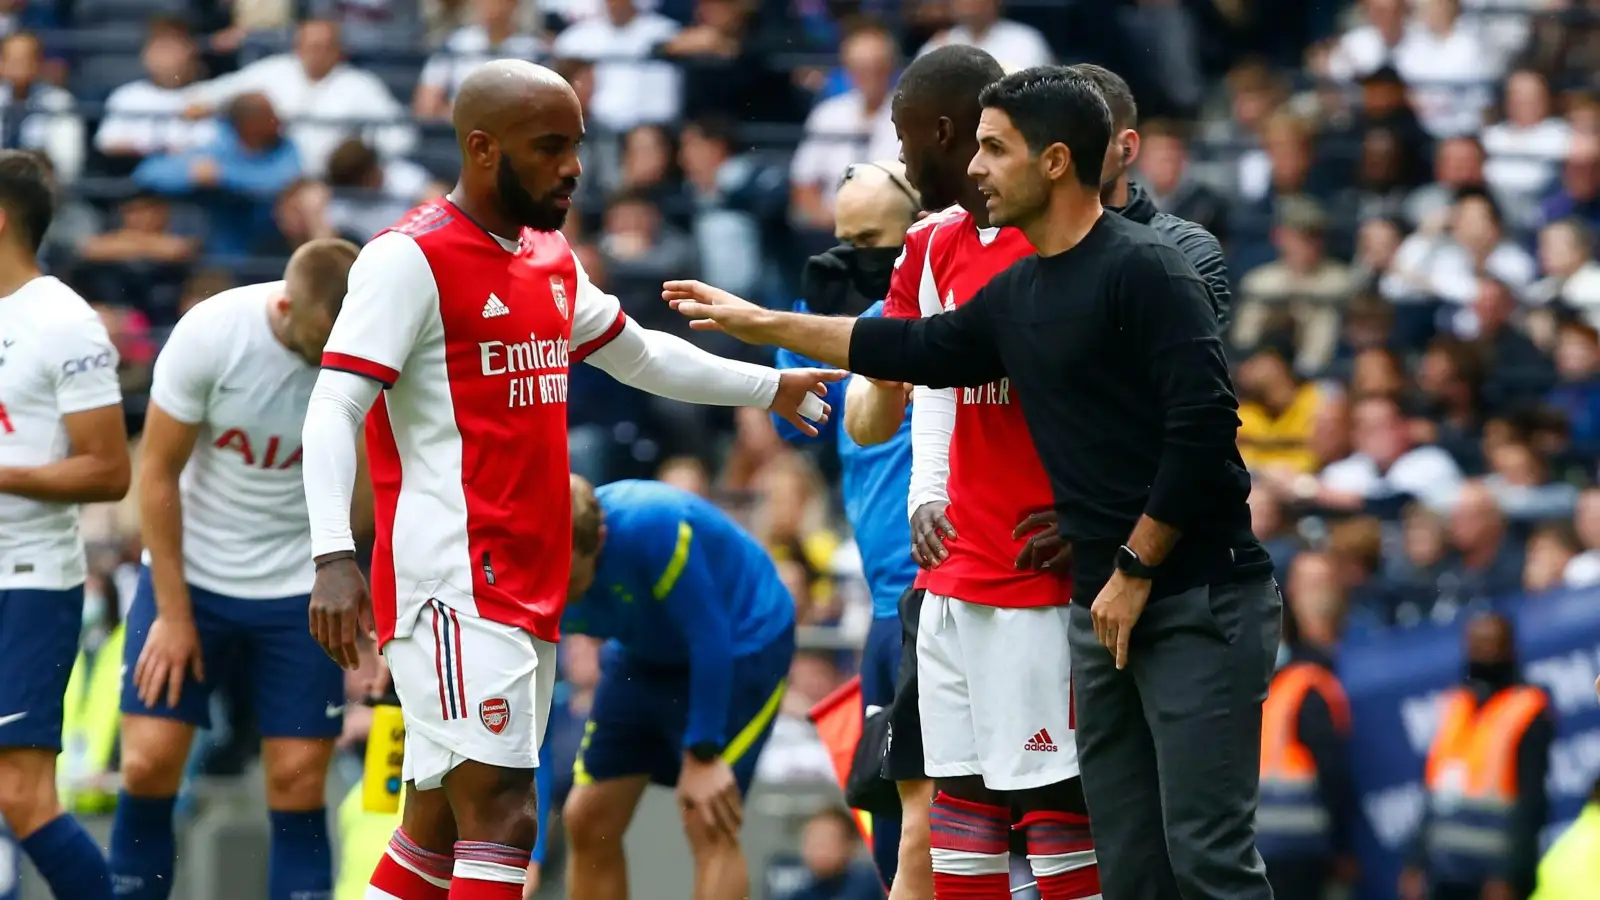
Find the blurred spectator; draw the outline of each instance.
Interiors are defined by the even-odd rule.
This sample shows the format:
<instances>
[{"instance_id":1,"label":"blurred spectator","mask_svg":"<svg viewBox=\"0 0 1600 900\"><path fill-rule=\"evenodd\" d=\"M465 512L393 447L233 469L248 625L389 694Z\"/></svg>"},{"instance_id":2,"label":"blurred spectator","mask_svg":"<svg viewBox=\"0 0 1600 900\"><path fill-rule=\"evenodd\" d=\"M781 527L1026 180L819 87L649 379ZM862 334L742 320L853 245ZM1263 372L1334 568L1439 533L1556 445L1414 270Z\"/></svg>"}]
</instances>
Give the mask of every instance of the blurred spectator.
<instances>
[{"instance_id":1,"label":"blurred spectator","mask_svg":"<svg viewBox=\"0 0 1600 900\"><path fill-rule=\"evenodd\" d=\"M1394 65L1407 84L1412 85L1418 116L1429 133L1440 138L1475 132L1482 126L1484 113L1492 101L1488 85L1500 74L1497 60L1487 47L1476 29L1461 21L1459 0L1417 0L1415 25L1394 52Z\"/></svg>"},{"instance_id":2,"label":"blurred spectator","mask_svg":"<svg viewBox=\"0 0 1600 900\"><path fill-rule=\"evenodd\" d=\"M1381 297L1371 296L1370 292L1376 291L1382 279L1391 269L1404 235L1397 221L1389 218L1371 218L1362 222L1357 229L1352 267L1352 277L1356 289L1364 295L1351 299L1351 310L1362 304L1372 307L1383 303ZM1349 319L1347 315L1345 325L1348 330Z\"/></svg>"},{"instance_id":3,"label":"blurred spectator","mask_svg":"<svg viewBox=\"0 0 1600 900\"><path fill-rule=\"evenodd\" d=\"M1431 342L1417 369L1415 383L1422 406L1418 413L1422 422L1413 425L1413 431L1425 435L1428 441L1441 447L1468 470L1481 471L1484 461L1479 448L1484 422L1484 401L1486 358L1482 348L1446 335Z\"/></svg>"},{"instance_id":4,"label":"blurred spectator","mask_svg":"<svg viewBox=\"0 0 1600 900\"><path fill-rule=\"evenodd\" d=\"M1564 572L1564 579L1568 587L1592 587L1600 584L1600 488L1588 487L1581 492L1573 522L1581 547L1581 552L1569 562Z\"/></svg>"},{"instance_id":5,"label":"blurred spectator","mask_svg":"<svg viewBox=\"0 0 1600 900\"><path fill-rule=\"evenodd\" d=\"M1541 206L1541 221L1550 222L1569 217L1576 217L1582 220L1592 229L1600 229L1600 137L1586 134L1572 136L1568 155L1562 168L1561 183L1551 195L1545 198Z\"/></svg>"},{"instance_id":6,"label":"blurred spectator","mask_svg":"<svg viewBox=\"0 0 1600 900\"><path fill-rule=\"evenodd\" d=\"M1522 586L1525 591L1536 594L1567 587L1566 572L1582 548L1573 526L1566 522L1555 522L1540 526L1529 536L1526 547L1526 563Z\"/></svg>"},{"instance_id":7,"label":"blurred spectator","mask_svg":"<svg viewBox=\"0 0 1600 900\"><path fill-rule=\"evenodd\" d=\"M412 207L423 200L444 193L443 186L432 182L427 172L409 161L399 160L384 163L374 150L359 139L351 138L339 146L329 159L326 182L332 193L326 205L326 219L331 230L361 244L396 222Z\"/></svg>"},{"instance_id":8,"label":"blurred spectator","mask_svg":"<svg viewBox=\"0 0 1600 900\"><path fill-rule=\"evenodd\" d=\"M1298 381L1282 353L1269 347L1258 350L1237 369L1236 383L1240 396L1238 446L1245 464L1253 471L1272 468L1303 474L1315 471L1317 463L1309 447L1312 428L1320 401L1319 391L1315 385Z\"/></svg>"},{"instance_id":9,"label":"blurred spectator","mask_svg":"<svg viewBox=\"0 0 1600 900\"><path fill-rule=\"evenodd\" d=\"M1002 18L1000 0L951 0L950 12L955 24L934 35L917 51L919 56L943 46L954 44L974 46L985 51L1009 71L1052 64L1054 57L1049 44L1042 33L1032 26Z\"/></svg>"},{"instance_id":10,"label":"blurred spectator","mask_svg":"<svg viewBox=\"0 0 1600 900\"><path fill-rule=\"evenodd\" d=\"M1235 163L1234 172L1224 181L1227 187L1236 189L1246 200L1254 202L1265 195L1271 181L1271 163L1260 148L1265 136L1266 124L1285 99L1287 91L1281 78L1261 60L1247 60L1236 65L1227 75L1226 84L1229 95L1229 119L1219 128L1214 128L1207 138L1220 141L1240 141L1245 147Z\"/></svg>"},{"instance_id":11,"label":"blurred spectator","mask_svg":"<svg viewBox=\"0 0 1600 900\"><path fill-rule=\"evenodd\" d=\"M84 123L75 111L76 103L70 92L42 80L43 45L32 33L17 31L0 40L0 112L0 144L9 149L33 149L48 155L58 179L62 182L74 181L82 169L85 153Z\"/></svg>"},{"instance_id":12,"label":"blurred spectator","mask_svg":"<svg viewBox=\"0 0 1600 900\"><path fill-rule=\"evenodd\" d=\"M1420 504L1413 504L1405 509L1402 525L1402 551L1399 557L1388 561L1386 576L1394 587L1398 602L1393 613L1393 623L1402 626L1416 625L1423 620L1439 591L1439 581L1445 570L1450 547L1449 534L1445 521L1440 514L1429 510Z\"/></svg>"},{"instance_id":13,"label":"blurred spectator","mask_svg":"<svg viewBox=\"0 0 1600 900\"><path fill-rule=\"evenodd\" d=\"M1324 608L1321 614L1331 618L1317 634L1324 639L1335 637L1341 632L1346 606L1356 621L1366 628L1375 628L1389 624L1400 595L1382 574L1384 558L1384 534L1380 520L1370 516L1357 516L1335 522L1329 529L1325 553L1333 569L1333 580L1340 587L1345 603L1339 608ZM1297 618L1297 624L1306 624Z\"/></svg>"},{"instance_id":14,"label":"blurred spectator","mask_svg":"<svg viewBox=\"0 0 1600 900\"><path fill-rule=\"evenodd\" d=\"M99 209L73 191L65 190L55 178L53 164L45 153L35 151L35 157L50 175L56 195L56 207L49 227L43 236L39 256L42 265L47 273L58 273L68 271L74 263L82 244L101 230L103 217Z\"/></svg>"},{"instance_id":15,"label":"blurred spectator","mask_svg":"<svg viewBox=\"0 0 1600 900\"><path fill-rule=\"evenodd\" d=\"M179 301L189 266L200 249L198 240L171 231L171 208L168 200L154 193L139 193L120 204L120 223L116 229L88 238L79 249L80 277L90 296L118 299L119 303L136 308L160 327L169 327L177 322Z\"/></svg>"},{"instance_id":16,"label":"blurred spectator","mask_svg":"<svg viewBox=\"0 0 1600 900\"><path fill-rule=\"evenodd\" d=\"M1247 273L1240 283L1240 297L1230 338L1236 346L1248 348L1267 340L1287 337L1294 347L1294 367L1303 374L1319 373L1332 359L1339 335L1339 309L1356 287L1349 265L1328 257L1324 237L1328 219L1320 206L1310 198L1289 196L1280 201L1271 238L1278 258Z\"/></svg>"},{"instance_id":17,"label":"blurred spectator","mask_svg":"<svg viewBox=\"0 0 1600 900\"><path fill-rule=\"evenodd\" d=\"M691 232L697 244L703 279L747 298L756 292L763 272L763 225L780 219L788 196L783 172L765 163L753 154L736 154L732 121L711 118L688 122L681 135L679 158L691 204Z\"/></svg>"},{"instance_id":18,"label":"blurred spectator","mask_svg":"<svg viewBox=\"0 0 1600 900\"><path fill-rule=\"evenodd\" d=\"M341 237L330 219L331 192L326 184L312 179L301 178L293 181L281 191L272 207L272 219L276 229L263 233L260 241L253 249L253 255L266 258L280 258L289 256L302 245L313 240Z\"/></svg>"},{"instance_id":19,"label":"blurred spectator","mask_svg":"<svg viewBox=\"0 0 1600 900\"><path fill-rule=\"evenodd\" d=\"M1319 646L1331 647L1336 644L1347 607L1346 590L1338 574L1336 563L1328 553L1306 552L1297 555L1289 568L1288 580L1283 584L1288 616L1294 623L1293 628L1300 641L1312 640Z\"/></svg>"},{"instance_id":20,"label":"blurred spectator","mask_svg":"<svg viewBox=\"0 0 1600 900\"><path fill-rule=\"evenodd\" d=\"M1554 310L1576 314L1592 325L1600 327L1600 263L1594 259L1594 231L1579 218L1567 218L1547 224L1538 234L1538 263L1545 276L1525 291L1525 298L1529 303L1541 306L1551 305Z\"/></svg>"},{"instance_id":21,"label":"blurred spectator","mask_svg":"<svg viewBox=\"0 0 1600 900\"><path fill-rule=\"evenodd\" d=\"M289 122L287 133L297 148L306 173L320 176L333 150L352 134L358 134L386 158L404 157L418 141L415 127L406 117L406 111L377 75L344 62L338 22L308 19L297 27L293 52L266 57L227 75L191 87L188 94L190 117L202 116L244 94L261 93L270 100L274 109Z\"/></svg>"},{"instance_id":22,"label":"blurred spectator","mask_svg":"<svg viewBox=\"0 0 1600 900\"><path fill-rule=\"evenodd\" d=\"M1538 207L1555 177L1558 164L1568 156L1572 135L1571 126L1553 113L1549 86L1541 72L1528 68L1520 68L1511 72L1505 83L1502 121L1485 129L1481 139L1489 158L1484 172L1489 186L1507 206L1509 218L1519 224L1532 224L1537 221Z\"/></svg>"},{"instance_id":23,"label":"blurred spectator","mask_svg":"<svg viewBox=\"0 0 1600 900\"><path fill-rule=\"evenodd\" d=\"M471 4L474 23L455 30L439 49L426 61L412 99L412 109L419 118L445 120L449 118L452 100L461 83L472 69L491 59L507 58L537 60L543 53L543 44L536 35L518 30L517 14L518 0L474 0Z\"/></svg>"},{"instance_id":24,"label":"blurred spectator","mask_svg":"<svg viewBox=\"0 0 1600 900\"><path fill-rule=\"evenodd\" d=\"M1395 130L1380 126L1367 129L1361 139L1354 183L1342 193L1340 206L1350 209L1348 216L1358 221L1374 218L1397 218L1403 211L1405 202L1412 187L1413 172L1407 172L1406 156L1413 152L1406 148Z\"/></svg>"},{"instance_id":25,"label":"blurred spectator","mask_svg":"<svg viewBox=\"0 0 1600 900\"><path fill-rule=\"evenodd\" d=\"M763 119L774 122L798 122L806 109L788 71L772 65L771 56L795 49L794 22L786 5L756 0L696 0L691 24L667 43L662 52L678 63L683 81L684 117L693 119L712 115L745 118L752 109L761 109Z\"/></svg>"},{"instance_id":26,"label":"blurred spectator","mask_svg":"<svg viewBox=\"0 0 1600 900\"><path fill-rule=\"evenodd\" d=\"M1394 502L1413 497L1433 509L1448 509L1454 502L1462 480L1460 469L1448 453L1436 446L1416 443L1397 403L1391 398L1371 397L1358 401L1352 410L1354 454L1324 467L1315 490L1301 490L1323 507L1347 510L1361 509L1376 501ZM1392 517L1398 510L1389 510Z\"/></svg>"},{"instance_id":27,"label":"blurred spectator","mask_svg":"<svg viewBox=\"0 0 1600 900\"><path fill-rule=\"evenodd\" d=\"M1281 112L1272 116L1261 125L1262 152L1241 157L1241 180L1239 186L1242 197L1256 209L1269 214L1274 210L1277 198L1305 194L1311 190L1313 157L1312 148L1313 129L1308 121L1290 112Z\"/></svg>"},{"instance_id":28,"label":"blurred spectator","mask_svg":"<svg viewBox=\"0 0 1600 900\"><path fill-rule=\"evenodd\" d=\"M415 0L302 0L302 14L314 19L325 19L339 24L347 45L362 51L374 51L397 42L411 43L420 35L422 28Z\"/></svg>"},{"instance_id":29,"label":"blurred spectator","mask_svg":"<svg viewBox=\"0 0 1600 900\"><path fill-rule=\"evenodd\" d=\"M227 112L228 121L211 144L187 152L153 156L143 161L133 173L134 181L143 188L171 196L189 196L210 213L205 240L208 254L227 256L246 256L274 233L273 210L279 194L300 175L301 163L295 146L283 136L280 122L269 99L263 94L244 94L234 99Z\"/></svg>"},{"instance_id":30,"label":"blurred spectator","mask_svg":"<svg viewBox=\"0 0 1600 900\"><path fill-rule=\"evenodd\" d=\"M1547 393L1556 380L1553 362L1521 330L1512 324L1512 317L1517 311L1516 299L1510 287L1492 278L1481 278L1471 312L1475 322L1476 343L1491 364L1484 385L1485 402L1496 411L1508 410L1517 406L1534 404Z\"/></svg>"},{"instance_id":31,"label":"blurred spectator","mask_svg":"<svg viewBox=\"0 0 1600 900\"><path fill-rule=\"evenodd\" d=\"M621 162L621 135L590 128L579 148L579 158L584 168L574 198L574 209L580 214L568 216L568 223L572 225L597 223L604 206L604 198L617 189ZM595 65L587 61L571 59L557 59L552 64L553 70L569 82L578 98L586 123L592 123L592 104L595 87Z\"/></svg>"},{"instance_id":32,"label":"blurred spectator","mask_svg":"<svg viewBox=\"0 0 1600 900\"><path fill-rule=\"evenodd\" d=\"M1460 193L1464 190L1489 190L1485 177L1486 157L1484 147L1474 135L1445 138L1436 144L1434 162L1434 181L1415 189L1407 199L1404 211L1405 218L1410 226L1435 230L1443 228Z\"/></svg>"},{"instance_id":33,"label":"blurred spectator","mask_svg":"<svg viewBox=\"0 0 1600 900\"><path fill-rule=\"evenodd\" d=\"M605 213L604 228L598 244L613 293L621 297L630 314L641 321L687 334L681 319L659 302L660 283L667 279L695 277L697 269L696 247L688 236L663 221L661 212L641 189L627 189L611 198Z\"/></svg>"},{"instance_id":34,"label":"blurred spectator","mask_svg":"<svg viewBox=\"0 0 1600 900\"><path fill-rule=\"evenodd\" d=\"M883 895L882 885L871 864L858 858L860 849L860 837L855 823L850 814L842 808L828 807L812 816L802 829L800 853L806 870L804 883L774 900L879 900Z\"/></svg>"},{"instance_id":35,"label":"blurred spectator","mask_svg":"<svg viewBox=\"0 0 1600 900\"><path fill-rule=\"evenodd\" d=\"M1484 483L1475 481L1462 485L1450 518L1451 550L1438 583L1439 591L1430 615L1437 622L1450 622L1460 611L1484 609L1493 598L1513 593L1521 587L1524 547L1508 535L1506 520L1495 499L1493 491Z\"/></svg>"},{"instance_id":36,"label":"blurred spectator","mask_svg":"<svg viewBox=\"0 0 1600 900\"><path fill-rule=\"evenodd\" d=\"M879 26L861 26L847 36L841 46L839 54L852 86L851 91L819 102L806 119L805 135L795 152L790 172L791 192L790 216L798 226L831 232L833 227L832 204L840 173L853 163L898 158L898 152L884 153L893 134L889 99L896 66L896 50L892 37Z\"/></svg>"},{"instance_id":37,"label":"blurred spectator","mask_svg":"<svg viewBox=\"0 0 1600 900\"><path fill-rule=\"evenodd\" d=\"M676 456L663 461L656 471L655 479L701 497L708 497L710 493L710 476L703 462L693 456Z\"/></svg>"},{"instance_id":38,"label":"blurred spectator","mask_svg":"<svg viewBox=\"0 0 1600 900\"><path fill-rule=\"evenodd\" d=\"M212 119L192 120L184 118L187 88L198 76L198 51L186 26L180 21L159 19L151 21L141 58L147 77L118 87L109 95L94 140L95 149L106 158L115 174L126 174L142 157L158 153L182 153L213 142L217 126Z\"/></svg>"},{"instance_id":39,"label":"blurred spectator","mask_svg":"<svg viewBox=\"0 0 1600 900\"><path fill-rule=\"evenodd\" d=\"M1394 170L1390 178L1396 186L1415 187L1425 180L1428 170L1428 154L1432 141L1416 114L1406 82L1392 66L1385 66L1361 78L1358 109L1344 136L1346 140L1361 147L1372 132L1386 131L1395 141L1388 162ZM1339 154L1331 152L1324 155L1336 160ZM1358 179L1364 175L1358 165L1356 172Z\"/></svg>"},{"instance_id":40,"label":"blurred spectator","mask_svg":"<svg viewBox=\"0 0 1600 900\"><path fill-rule=\"evenodd\" d=\"M1226 243L1227 239L1228 201L1220 193L1197 178L1191 177L1185 133L1174 121L1157 119L1146 122L1140 128L1141 142L1137 166L1141 182L1158 208L1162 211L1197 223Z\"/></svg>"},{"instance_id":41,"label":"blurred spectator","mask_svg":"<svg viewBox=\"0 0 1600 900\"><path fill-rule=\"evenodd\" d=\"M1393 273L1381 284L1384 295L1394 302L1423 302L1434 298L1465 306L1473 302L1478 292L1478 275L1483 272L1519 290L1530 286L1536 273L1536 266L1528 252L1506 237L1500 208L1490 195L1481 190L1464 189L1459 192L1447 224L1441 221L1426 223L1404 241L1397 254Z\"/></svg>"},{"instance_id":42,"label":"blurred spectator","mask_svg":"<svg viewBox=\"0 0 1600 900\"><path fill-rule=\"evenodd\" d=\"M179 299L178 313L180 317L202 301L237 285L230 273L219 269L205 269L195 273L185 282Z\"/></svg>"},{"instance_id":43,"label":"blurred spectator","mask_svg":"<svg viewBox=\"0 0 1600 900\"><path fill-rule=\"evenodd\" d=\"M1547 465L1529 444L1518 442L1507 442L1496 447L1489 455L1491 474L1485 479L1485 483L1506 519L1519 524L1571 516L1576 504L1579 489L1569 483L1551 483Z\"/></svg>"},{"instance_id":44,"label":"blurred spectator","mask_svg":"<svg viewBox=\"0 0 1600 900\"><path fill-rule=\"evenodd\" d=\"M1258 483L1253 487L1248 499L1251 515L1252 531L1267 550L1274 564L1274 575L1281 584L1287 584L1288 567L1301 548L1301 541L1293 529L1293 523L1279 497L1273 491Z\"/></svg>"},{"instance_id":45,"label":"blurred spectator","mask_svg":"<svg viewBox=\"0 0 1600 900\"><path fill-rule=\"evenodd\" d=\"M1600 333L1588 322L1567 322L1560 326L1556 340L1554 357L1558 381L1546 399L1547 405L1562 415L1567 423L1573 450L1584 457L1600 456Z\"/></svg>"},{"instance_id":46,"label":"blurred spectator","mask_svg":"<svg viewBox=\"0 0 1600 900\"><path fill-rule=\"evenodd\" d=\"M687 199L678 166L678 153L673 135L664 126L647 124L634 127L623 136L621 147L622 154L618 185L620 191L642 196L661 210L662 214L675 221L686 218Z\"/></svg>"},{"instance_id":47,"label":"blurred spectator","mask_svg":"<svg viewBox=\"0 0 1600 900\"><path fill-rule=\"evenodd\" d=\"M810 594L814 602L825 605L832 600L832 586L827 580L834 554L842 543L839 537L828 525L825 486L815 468L801 454L789 453L774 460L763 469L760 478L761 504L756 508L751 532L767 546L778 561L791 560L805 564L811 580ZM801 609L800 621L817 621L814 611Z\"/></svg>"},{"instance_id":48,"label":"blurred spectator","mask_svg":"<svg viewBox=\"0 0 1600 900\"><path fill-rule=\"evenodd\" d=\"M1393 65L1396 53L1408 31L1406 0L1361 0L1359 7L1363 17L1363 23L1342 34L1337 40L1327 59L1325 74L1336 81L1350 83L1357 81L1385 66Z\"/></svg>"},{"instance_id":49,"label":"blurred spectator","mask_svg":"<svg viewBox=\"0 0 1600 900\"><path fill-rule=\"evenodd\" d=\"M680 31L679 24L661 15L640 10L635 0L605 0L605 14L577 22L556 36L552 52L559 58L586 60L595 64L595 93L589 109L595 124L618 135L639 124L668 122L677 116L682 101L679 71L669 63L650 58Z\"/></svg>"}]
</instances>

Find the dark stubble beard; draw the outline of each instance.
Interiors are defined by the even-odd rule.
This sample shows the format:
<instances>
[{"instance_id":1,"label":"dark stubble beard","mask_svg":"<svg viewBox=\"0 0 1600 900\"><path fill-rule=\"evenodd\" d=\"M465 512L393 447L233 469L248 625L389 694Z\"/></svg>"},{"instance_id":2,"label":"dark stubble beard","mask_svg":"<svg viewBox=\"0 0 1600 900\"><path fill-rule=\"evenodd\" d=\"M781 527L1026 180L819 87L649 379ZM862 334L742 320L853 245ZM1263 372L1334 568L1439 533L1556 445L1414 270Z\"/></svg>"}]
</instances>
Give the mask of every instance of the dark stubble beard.
<instances>
[{"instance_id":1,"label":"dark stubble beard","mask_svg":"<svg viewBox=\"0 0 1600 900\"><path fill-rule=\"evenodd\" d=\"M535 198L523 188L517 175L506 156L502 156L497 173L497 191L500 203L507 214L520 225L538 231L548 232L560 230L565 222L568 210L557 206L552 195L540 200Z\"/></svg>"}]
</instances>

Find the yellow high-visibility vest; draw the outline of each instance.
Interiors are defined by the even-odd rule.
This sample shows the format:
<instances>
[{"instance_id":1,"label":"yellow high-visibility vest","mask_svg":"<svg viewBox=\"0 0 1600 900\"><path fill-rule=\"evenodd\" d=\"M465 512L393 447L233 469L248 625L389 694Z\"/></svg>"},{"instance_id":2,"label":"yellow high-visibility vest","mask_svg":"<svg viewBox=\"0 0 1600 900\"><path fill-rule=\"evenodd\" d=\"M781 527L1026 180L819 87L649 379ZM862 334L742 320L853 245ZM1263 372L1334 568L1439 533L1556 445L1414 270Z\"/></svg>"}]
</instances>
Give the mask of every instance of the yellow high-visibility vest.
<instances>
[{"instance_id":1,"label":"yellow high-visibility vest","mask_svg":"<svg viewBox=\"0 0 1600 900\"><path fill-rule=\"evenodd\" d=\"M333 900L364 900L369 879L387 849L392 836L403 820L400 808L392 813L376 813L365 810L363 802L362 785L358 783L348 793L338 808L337 820L338 840L338 876Z\"/></svg>"},{"instance_id":2,"label":"yellow high-visibility vest","mask_svg":"<svg viewBox=\"0 0 1600 900\"><path fill-rule=\"evenodd\" d=\"M58 770L58 785L64 807L76 813L91 815L108 813L115 808L116 794L115 779L111 777L111 762L119 735L124 629L120 624L105 640L92 658L81 650L71 672L65 697L62 734L63 754Z\"/></svg>"},{"instance_id":3,"label":"yellow high-visibility vest","mask_svg":"<svg viewBox=\"0 0 1600 900\"><path fill-rule=\"evenodd\" d=\"M1580 815L1551 847L1539 864L1537 875L1537 888L1529 900L1590 900L1600 882L1600 802L1592 802L1584 807Z\"/></svg>"}]
</instances>

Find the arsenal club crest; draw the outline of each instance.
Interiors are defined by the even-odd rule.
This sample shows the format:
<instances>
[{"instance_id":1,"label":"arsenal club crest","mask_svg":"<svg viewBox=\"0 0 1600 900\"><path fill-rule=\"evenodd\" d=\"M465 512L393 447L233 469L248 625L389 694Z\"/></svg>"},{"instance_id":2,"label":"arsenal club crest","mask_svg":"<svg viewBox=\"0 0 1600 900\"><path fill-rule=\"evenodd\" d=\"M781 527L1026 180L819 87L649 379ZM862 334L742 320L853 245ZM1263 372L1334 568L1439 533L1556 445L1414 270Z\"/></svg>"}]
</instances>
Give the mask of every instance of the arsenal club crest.
<instances>
[{"instance_id":1,"label":"arsenal club crest","mask_svg":"<svg viewBox=\"0 0 1600 900\"><path fill-rule=\"evenodd\" d=\"M509 702L503 698L491 698L480 702L479 711L481 721L492 734L499 735L503 733L509 723L510 715Z\"/></svg>"},{"instance_id":2,"label":"arsenal club crest","mask_svg":"<svg viewBox=\"0 0 1600 900\"><path fill-rule=\"evenodd\" d=\"M553 300L558 310L564 319L569 317L568 299L563 279L559 276L552 276L549 281Z\"/></svg>"}]
</instances>

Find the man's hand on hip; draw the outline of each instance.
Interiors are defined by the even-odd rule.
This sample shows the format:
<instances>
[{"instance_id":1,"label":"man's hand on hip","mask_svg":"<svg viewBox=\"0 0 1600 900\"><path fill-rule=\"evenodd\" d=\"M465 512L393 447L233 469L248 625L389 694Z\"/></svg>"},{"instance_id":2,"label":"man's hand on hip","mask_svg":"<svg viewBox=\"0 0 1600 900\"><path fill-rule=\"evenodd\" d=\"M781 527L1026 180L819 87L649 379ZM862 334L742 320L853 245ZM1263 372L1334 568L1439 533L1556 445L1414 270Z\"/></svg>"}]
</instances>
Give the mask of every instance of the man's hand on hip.
<instances>
[{"instance_id":1,"label":"man's hand on hip","mask_svg":"<svg viewBox=\"0 0 1600 900\"><path fill-rule=\"evenodd\" d=\"M1071 544L1062 537L1059 530L1057 513L1052 509L1033 513L1016 526L1013 532L1013 540L1019 540L1027 535L1027 539L1015 561L1015 567L1019 570L1062 570L1071 564L1073 552Z\"/></svg>"},{"instance_id":2,"label":"man's hand on hip","mask_svg":"<svg viewBox=\"0 0 1600 900\"><path fill-rule=\"evenodd\" d=\"M1091 613L1097 637L1102 645L1115 656L1117 670L1125 669L1127 663L1131 634L1148 601L1152 585L1149 580L1133 578L1117 570L1112 575L1091 606Z\"/></svg>"},{"instance_id":3,"label":"man's hand on hip","mask_svg":"<svg viewBox=\"0 0 1600 900\"><path fill-rule=\"evenodd\" d=\"M661 296L680 314L692 320L690 327L696 330L722 331L744 342L758 344L765 343L760 330L770 316L769 311L731 293L696 280L665 282Z\"/></svg>"},{"instance_id":4,"label":"man's hand on hip","mask_svg":"<svg viewBox=\"0 0 1600 900\"><path fill-rule=\"evenodd\" d=\"M943 542L957 540L956 531L946 516L948 502L930 501L921 505L913 512L910 522L912 537L912 554L915 562L924 569L934 569L949 556Z\"/></svg>"}]
</instances>

